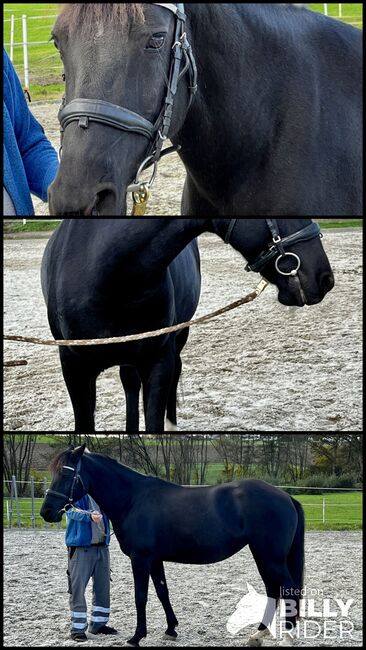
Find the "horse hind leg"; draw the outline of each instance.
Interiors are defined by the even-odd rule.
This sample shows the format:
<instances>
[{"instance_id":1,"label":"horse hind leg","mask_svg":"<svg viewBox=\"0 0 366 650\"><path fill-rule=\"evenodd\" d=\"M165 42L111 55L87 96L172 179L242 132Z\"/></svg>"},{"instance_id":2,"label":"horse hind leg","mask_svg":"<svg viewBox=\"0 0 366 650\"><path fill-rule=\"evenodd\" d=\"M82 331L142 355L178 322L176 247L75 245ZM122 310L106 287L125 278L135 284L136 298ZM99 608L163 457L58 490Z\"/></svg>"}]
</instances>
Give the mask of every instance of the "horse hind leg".
<instances>
[{"instance_id":1,"label":"horse hind leg","mask_svg":"<svg viewBox=\"0 0 366 650\"><path fill-rule=\"evenodd\" d=\"M187 343L189 335L189 330L188 328L176 336L176 349L174 374L168 400L166 426L166 431L178 431L177 422L177 396L179 381L181 377L182 369L181 353Z\"/></svg>"},{"instance_id":2,"label":"horse hind leg","mask_svg":"<svg viewBox=\"0 0 366 650\"><path fill-rule=\"evenodd\" d=\"M257 632L252 635L248 640L247 645L254 647L261 647L264 638L269 637L273 638L270 629L277 609L278 603L278 599L271 598L268 594L268 589L267 591L267 601L266 608Z\"/></svg>"},{"instance_id":3,"label":"horse hind leg","mask_svg":"<svg viewBox=\"0 0 366 650\"><path fill-rule=\"evenodd\" d=\"M287 600L286 595L293 594L296 587L295 583L288 569L286 560L277 561L275 562L264 555L257 553L251 548L256 563L266 588L268 600L262 622L258 628L258 632L251 636L248 641L248 645L260 646L264 637L271 633L269 628L271 627L280 598L284 598L285 601L289 600L290 612L293 604L291 596ZM281 646L292 646L294 641L292 633L296 626L297 614L291 614L286 615L286 629L282 634L282 638L279 644Z\"/></svg>"},{"instance_id":4,"label":"horse hind leg","mask_svg":"<svg viewBox=\"0 0 366 650\"><path fill-rule=\"evenodd\" d=\"M253 647L260 647L262 644L263 639L269 636L271 636L270 630L264 626L262 630L259 628L257 632L252 635L248 640L247 645Z\"/></svg>"},{"instance_id":5,"label":"horse hind leg","mask_svg":"<svg viewBox=\"0 0 366 650\"><path fill-rule=\"evenodd\" d=\"M169 394L167 408L166 427L166 431L178 431L177 422L177 394L179 381L182 369L182 363L179 352L176 356L174 371L171 388Z\"/></svg>"},{"instance_id":6,"label":"horse hind leg","mask_svg":"<svg viewBox=\"0 0 366 650\"><path fill-rule=\"evenodd\" d=\"M131 433L139 433L139 400L141 388L142 385L140 376L136 368L129 366L120 366L120 378L125 392L126 400L126 432Z\"/></svg>"},{"instance_id":7,"label":"horse hind leg","mask_svg":"<svg viewBox=\"0 0 366 650\"><path fill-rule=\"evenodd\" d=\"M143 387L144 409L145 414L146 432L151 433L162 433L165 429L165 419L170 391L174 375L175 357L174 341L170 339L162 350L161 348L159 358L155 360L153 364L141 369L141 376Z\"/></svg>"}]
</instances>

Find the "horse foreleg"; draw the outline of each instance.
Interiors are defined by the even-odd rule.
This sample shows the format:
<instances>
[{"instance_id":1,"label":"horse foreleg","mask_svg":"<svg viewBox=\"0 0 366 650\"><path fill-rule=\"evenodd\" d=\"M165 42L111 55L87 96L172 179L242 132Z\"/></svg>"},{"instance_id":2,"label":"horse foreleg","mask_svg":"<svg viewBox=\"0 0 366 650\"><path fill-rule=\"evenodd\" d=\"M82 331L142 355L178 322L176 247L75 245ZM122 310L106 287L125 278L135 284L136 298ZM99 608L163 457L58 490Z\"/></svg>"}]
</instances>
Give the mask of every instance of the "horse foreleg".
<instances>
[{"instance_id":1,"label":"horse foreleg","mask_svg":"<svg viewBox=\"0 0 366 650\"><path fill-rule=\"evenodd\" d=\"M95 425L94 418L96 399L96 383L97 373L85 365L66 348L60 348L60 356L63 374L72 404L74 413L75 425L75 432L90 433L95 431Z\"/></svg>"},{"instance_id":2,"label":"horse foreleg","mask_svg":"<svg viewBox=\"0 0 366 650\"><path fill-rule=\"evenodd\" d=\"M146 613L146 607L148 595L148 588L150 571L148 561L138 556L136 556L131 558L135 589L135 601L137 616L137 627L134 635L127 643L128 646L139 647L139 641L147 636Z\"/></svg>"},{"instance_id":3,"label":"horse foreleg","mask_svg":"<svg viewBox=\"0 0 366 650\"><path fill-rule=\"evenodd\" d=\"M159 561L154 563L151 569L151 577L153 581L157 595L165 611L168 627L165 633L166 637L172 640L176 640L177 636L175 629L178 625L178 620L177 620L171 605L169 597L169 593L167 585L163 563Z\"/></svg>"}]
</instances>

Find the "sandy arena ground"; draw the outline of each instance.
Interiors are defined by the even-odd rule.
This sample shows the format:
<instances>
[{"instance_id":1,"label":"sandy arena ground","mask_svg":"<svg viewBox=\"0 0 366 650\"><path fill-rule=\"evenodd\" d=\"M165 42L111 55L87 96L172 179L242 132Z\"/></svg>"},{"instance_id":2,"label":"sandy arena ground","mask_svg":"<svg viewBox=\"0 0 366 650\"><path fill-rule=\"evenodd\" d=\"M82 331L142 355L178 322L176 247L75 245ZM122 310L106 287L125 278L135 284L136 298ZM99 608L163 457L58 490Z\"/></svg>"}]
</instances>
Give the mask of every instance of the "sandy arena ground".
<instances>
[{"instance_id":1,"label":"sandy arena ground","mask_svg":"<svg viewBox=\"0 0 366 650\"><path fill-rule=\"evenodd\" d=\"M184 431L362 431L362 234L360 230L325 231L324 244L335 272L336 287L319 306L299 310L283 307L278 303L276 288L270 288L255 302L199 328L193 328L184 355L184 370L179 409L179 427ZM73 429L73 416L56 349L23 344L5 343L5 360L26 359L29 366L5 369L4 431L64 431ZM39 272L46 239L5 240L5 304L4 333L50 338L46 312L40 287ZM257 285L257 276L246 274L242 257L211 234L199 238L203 267L203 291L198 315L218 309L250 292ZM124 395L119 380L118 367L108 371L98 380L97 431L124 430Z\"/></svg>"},{"instance_id":2,"label":"sandy arena ground","mask_svg":"<svg viewBox=\"0 0 366 650\"><path fill-rule=\"evenodd\" d=\"M4 561L4 647L80 646L69 639L69 614L66 573L67 557L63 532L49 531L38 532L6 530ZM247 589L248 581L259 593L264 594L263 584L249 549L247 548L221 564L201 566L166 564L167 581L173 608L179 621L178 640L174 643L163 639L166 623L163 611L151 584L147 611L148 638L141 642L141 647L205 647L211 646L243 647L257 626L251 625L234 636L227 631L226 624ZM330 625L328 635L335 638L324 638L324 618L307 617L309 636L318 633L317 638L298 639L295 645L305 647L362 646L362 532L310 532L306 534L306 588L315 590L316 609L321 610L324 599L330 599L331 609L338 612ZM119 549L116 539L112 536L111 551L112 579L110 624L120 631L120 637L92 638L82 646L123 646L135 629L135 614L132 573L129 560ZM339 637L340 612L335 603L335 598L354 601L350 607L348 620L343 619L344 629L353 626L352 636ZM91 591L89 586L87 600L90 609ZM319 623L319 629L310 620ZM264 645L271 646L270 642L265 640Z\"/></svg>"}]
</instances>

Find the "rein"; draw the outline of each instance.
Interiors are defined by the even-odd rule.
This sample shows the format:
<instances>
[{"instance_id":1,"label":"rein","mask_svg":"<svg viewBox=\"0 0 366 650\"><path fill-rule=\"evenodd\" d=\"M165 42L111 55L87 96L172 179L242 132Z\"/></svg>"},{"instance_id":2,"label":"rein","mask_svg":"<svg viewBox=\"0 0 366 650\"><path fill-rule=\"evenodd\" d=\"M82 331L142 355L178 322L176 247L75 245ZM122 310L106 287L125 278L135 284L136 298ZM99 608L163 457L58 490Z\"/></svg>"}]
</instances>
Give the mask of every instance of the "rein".
<instances>
[{"instance_id":1,"label":"rein","mask_svg":"<svg viewBox=\"0 0 366 650\"><path fill-rule=\"evenodd\" d=\"M57 347L64 346L93 346L98 345L121 344L149 339L169 334L183 330L193 326L201 325L217 317L234 310L244 305L252 302L263 293L269 284L266 280L262 279L255 290L243 298L231 304L226 307L194 320L177 325L150 332L125 336L100 339L64 340L50 340L32 337L27 337L11 335L4 335L3 339L8 341L29 343L33 344Z\"/></svg>"}]
</instances>

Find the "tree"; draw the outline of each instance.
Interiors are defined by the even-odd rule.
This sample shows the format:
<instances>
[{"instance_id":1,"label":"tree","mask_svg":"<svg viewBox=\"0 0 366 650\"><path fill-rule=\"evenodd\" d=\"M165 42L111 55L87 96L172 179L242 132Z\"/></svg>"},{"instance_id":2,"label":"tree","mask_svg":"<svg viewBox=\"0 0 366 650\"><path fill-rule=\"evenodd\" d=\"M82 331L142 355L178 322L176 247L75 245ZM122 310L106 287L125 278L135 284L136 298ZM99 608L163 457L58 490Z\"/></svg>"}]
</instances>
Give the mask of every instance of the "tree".
<instances>
[{"instance_id":1,"label":"tree","mask_svg":"<svg viewBox=\"0 0 366 650\"><path fill-rule=\"evenodd\" d=\"M40 434L4 434L3 461L4 459L4 475L6 480L11 482L13 474L16 478L17 482L18 495L23 496L27 487L27 484L30 480L30 472L32 463L34 448Z\"/></svg>"}]
</instances>

